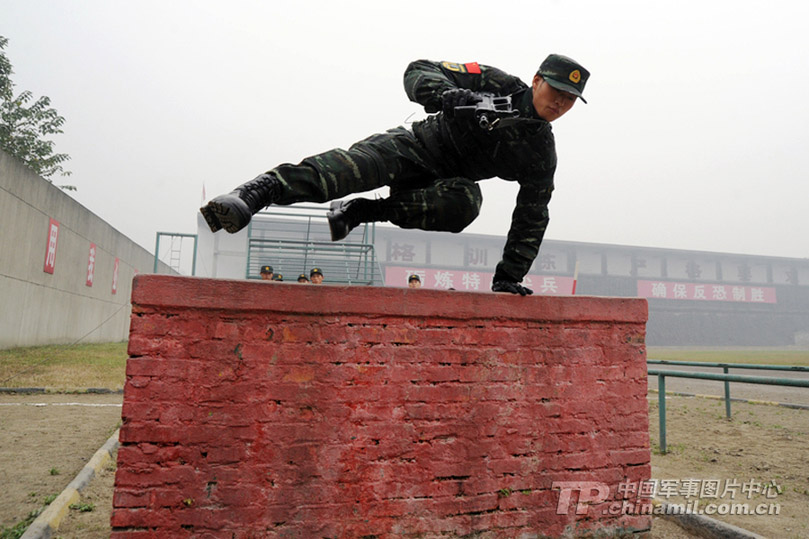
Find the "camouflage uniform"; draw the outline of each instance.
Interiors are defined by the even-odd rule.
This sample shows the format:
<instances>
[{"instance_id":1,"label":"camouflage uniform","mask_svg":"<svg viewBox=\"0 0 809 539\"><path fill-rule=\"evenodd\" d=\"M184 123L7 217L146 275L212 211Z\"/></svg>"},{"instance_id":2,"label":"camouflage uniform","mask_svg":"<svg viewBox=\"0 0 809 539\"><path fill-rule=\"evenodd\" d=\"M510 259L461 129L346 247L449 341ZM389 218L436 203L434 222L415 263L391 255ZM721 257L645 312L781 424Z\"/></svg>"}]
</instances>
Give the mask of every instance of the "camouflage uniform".
<instances>
[{"instance_id":1,"label":"camouflage uniform","mask_svg":"<svg viewBox=\"0 0 809 539\"><path fill-rule=\"evenodd\" d=\"M533 106L531 88L518 78L490 66L418 60L410 64L404 75L405 90L410 99L424 106L427 113L440 111L442 91L457 88L512 96L512 102L522 118L534 119L490 131L484 130L473 119L447 118L440 112L412 125L412 130L401 127L364 139L346 150L336 149L304 159L299 165L284 164L270 171L281 183L280 197L274 203L323 202L388 185L391 196L383 201L384 218L401 227L440 231L460 232L477 217L483 199L477 180L497 177L521 184L502 258L495 274L515 282L522 280L536 257L549 219L547 206L553 190L553 177L556 165L555 143L550 124L537 116Z\"/></svg>"}]
</instances>

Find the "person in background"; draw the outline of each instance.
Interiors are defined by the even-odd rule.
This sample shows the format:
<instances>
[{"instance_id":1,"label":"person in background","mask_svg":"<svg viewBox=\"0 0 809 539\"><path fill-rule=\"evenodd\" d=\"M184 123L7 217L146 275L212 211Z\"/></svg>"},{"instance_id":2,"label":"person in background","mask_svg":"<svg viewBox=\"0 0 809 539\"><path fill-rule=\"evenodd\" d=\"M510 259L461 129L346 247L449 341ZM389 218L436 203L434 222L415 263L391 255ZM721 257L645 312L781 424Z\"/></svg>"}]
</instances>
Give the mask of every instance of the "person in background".
<instances>
[{"instance_id":1,"label":"person in background","mask_svg":"<svg viewBox=\"0 0 809 539\"><path fill-rule=\"evenodd\" d=\"M304 272L298 276L297 282L303 284L308 284L309 282L309 280Z\"/></svg>"},{"instance_id":2,"label":"person in background","mask_svg":"<svg viewBox=\"0 0 809 539\"><path fill-rule=\"evenodd\" d=\"M422 285L422 283L419 275L415 274L411 274L408 279L408 287L411 288L420 288Z\"/></svg>"},{"instance_id":3,"label":"person in background","mask_svg":"<svg viewBox=\"0 0 809 539\"><path fill-rule=\"evenodd\" d=\"M283 275L279 273L274 275L272 280L278 282L283 282Z\"/></svg>"},{"instance_id":4,"label":"person in background","mask_svg":"<svg viewBox=\"0 0 809 539\"><path fill-rule=\"evenodd\" d=\"M267 265L263 265L260 269L260 277L262 280L266 280L270 281L274 280L274 275L272 266Z\"/></svg>"},{"instance_id":5,"label":"person in background","mask_svg":"<svg viewBox=\"0 0 809 539\"><path fill-rule=\"evenodd\" d=\"M315 267L310 272L310 279L312 284L318 285L322 284L323 280L324 280L324 276L322 272L319 268Z\"/></svg>"}]
</instances>

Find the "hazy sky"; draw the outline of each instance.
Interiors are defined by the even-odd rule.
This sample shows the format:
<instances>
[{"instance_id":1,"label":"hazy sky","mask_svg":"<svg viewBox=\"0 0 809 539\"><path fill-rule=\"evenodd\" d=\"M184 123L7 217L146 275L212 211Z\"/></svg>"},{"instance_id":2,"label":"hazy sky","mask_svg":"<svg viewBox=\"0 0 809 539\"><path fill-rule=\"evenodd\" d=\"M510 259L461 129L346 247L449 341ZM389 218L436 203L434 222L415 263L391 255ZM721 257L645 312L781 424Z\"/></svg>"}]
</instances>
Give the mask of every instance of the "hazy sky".
<instances>
[{"instance_id":1,"label":"hazy sky","mask_svg":"<svg viewBox=\"0 0 809 539\"><path fill-rule=\"evenodd\" d=\"M70 196L151 251L157 231L195 233L204 184L209 199L280 163L292 162L426 116L417 105L409 102L402 87L402 74L409 61L422 58L494 65L529 82L543 58L551 52L572 56L591 71L586 98L554 124L559 158L548 239L809 258L809 66L809 3L802 1L549 1L514 2L446 1L229 1L0 0L0 34L10 39L6 52L14 68L15 90L48 96L65 121L64 134L55 137L57 151L72 155L66 167L74 175L61 181L79 186ZM494 178L483 183L484 202L481 217L466 230L475 233L506 234L517 186Z\"/></svg>"}]
</instances>

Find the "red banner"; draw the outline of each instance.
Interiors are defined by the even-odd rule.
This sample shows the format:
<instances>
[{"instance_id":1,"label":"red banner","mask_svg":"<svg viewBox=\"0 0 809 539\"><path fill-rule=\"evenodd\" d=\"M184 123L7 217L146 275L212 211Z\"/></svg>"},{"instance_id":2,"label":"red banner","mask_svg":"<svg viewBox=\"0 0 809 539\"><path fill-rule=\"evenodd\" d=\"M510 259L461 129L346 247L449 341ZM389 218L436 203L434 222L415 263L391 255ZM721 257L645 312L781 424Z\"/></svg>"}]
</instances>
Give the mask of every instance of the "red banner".
<instances>
[{"instance_id":1,"label":"red banner","mask_svg":"<svg viewBox=\"0 0 809 539\"><path fill-rule=\"evenodd\" d=\"M408 277L413 274L419 275L421 279L423 288L435 289L490 292L493 273L464 270L450 270L431 268L432 269L394 266L386 266L385 281L387 286L408 287ZM571 295L573 288L574 277L557 276L527 275L522 282L523 285L533 290L535 294L552 295Z\"/></svg>"},{"instance_id":2,"label":"red banner","mask_svg":"<svg viewBox=\"0 0 809 539\"><path fill-rule=\"evenodd\" d=\"M55 261L59 229L59 222L52 218L50 218L48 230L46 253L44 265L44 272L51 274L53 274L55 269Z\"/></svg>"},{"instance_id":3,"label":"red banner","mask_svg":"<svg viewBox=\"0 0 809 539\"><path fill-rule=\"evenodd\" d=\"M772 304L777 303L776 292L774 287L693 283L688 282L656 281L638 280L637 285L639 297L663 299L703 301L713 301L759 303L765 303Z\"/></svg>"}]
</instances>

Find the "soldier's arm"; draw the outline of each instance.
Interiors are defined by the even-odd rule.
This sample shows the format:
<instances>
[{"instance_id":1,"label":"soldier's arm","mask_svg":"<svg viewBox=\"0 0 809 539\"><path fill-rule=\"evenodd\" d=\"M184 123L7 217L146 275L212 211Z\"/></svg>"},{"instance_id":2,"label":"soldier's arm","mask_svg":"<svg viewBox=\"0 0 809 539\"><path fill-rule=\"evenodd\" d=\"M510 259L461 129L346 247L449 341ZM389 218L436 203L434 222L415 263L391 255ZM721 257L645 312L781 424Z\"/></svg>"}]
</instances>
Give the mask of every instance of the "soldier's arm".
<instances>
[{"instance_id":1,"label":"soldier's arm","mask_svg":"<svg viewBox=\"0 0 809 539\"><path fill-rule=\"evenodd\" d=\"M404 84L406 93L409 99L424 106L427 112L436 112L441 110L441 95L444 91L457 88L463 88L478 92L491 92L497 95L507 95L527 86L518 78L510 75L496 68L475 63L460 64L449 62L435 62L427 60L418 60L411 63L407 68L404 74Z\"/></svg>"},{"instance_id":2,"label":"soldier's arm","mask_svg":"<svg viewBox=\"0 0 809 539\"><path fill-rule=\"evenodd\" d=\"M517 198L517 202L512 217L512 222L504 249L502 260L497 264L494 280L502 280L519 283L528 272L537 255L549 221L548 205L554 188L551 176L549 181L533 183L522 183Z\"/></svg>"}]
</instances>

